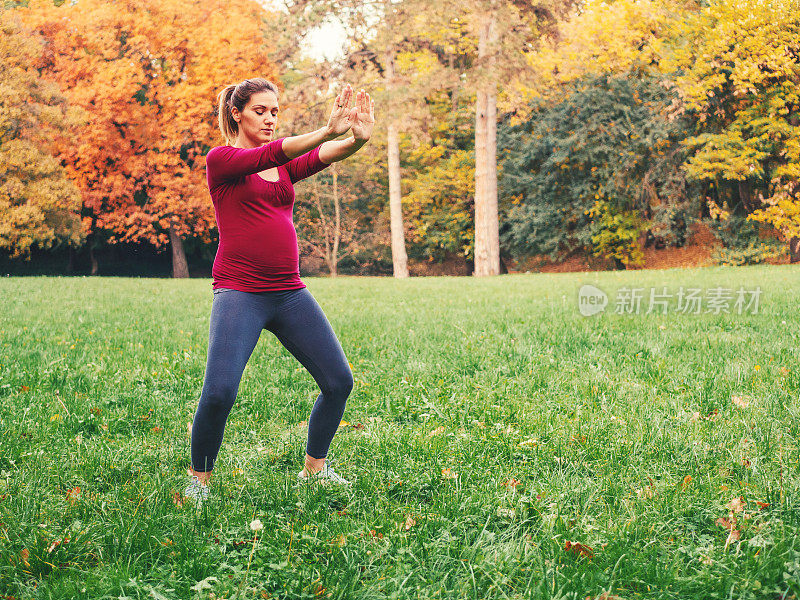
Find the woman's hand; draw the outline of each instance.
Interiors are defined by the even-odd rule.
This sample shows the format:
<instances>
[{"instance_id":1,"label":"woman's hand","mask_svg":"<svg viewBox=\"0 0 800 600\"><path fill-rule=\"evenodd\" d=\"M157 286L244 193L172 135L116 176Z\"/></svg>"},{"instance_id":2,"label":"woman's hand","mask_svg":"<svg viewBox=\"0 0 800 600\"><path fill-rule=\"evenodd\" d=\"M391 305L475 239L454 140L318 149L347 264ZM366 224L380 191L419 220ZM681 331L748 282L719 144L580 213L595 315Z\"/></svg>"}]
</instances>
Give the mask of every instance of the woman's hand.
<instances>
[{"instance_id":1,"label":"woman's hand","mask_svg":"<svg viewBox=\"0 0 800 600\"><path fill-rule=\"evenodd\" d=\"M370 139L373 127L375 122L374 115L374 102L370 97L362 88L358 93L356 97L355 105L350 113L351 127L353 135L355 140L364 143Z\"/></svg>"},{"instance_id":2,"label":"woman's hand","mask_svg":"<svg viewBox=\"0 0 800 600\"><path fill-rule=\"evenodd\" d=\"M351 85L347 84L342 92L336 96L333 108L327 126L330 136L335 138L350 129L352 121L350 103L353 91Z\"/></svg>"}]
</instances>

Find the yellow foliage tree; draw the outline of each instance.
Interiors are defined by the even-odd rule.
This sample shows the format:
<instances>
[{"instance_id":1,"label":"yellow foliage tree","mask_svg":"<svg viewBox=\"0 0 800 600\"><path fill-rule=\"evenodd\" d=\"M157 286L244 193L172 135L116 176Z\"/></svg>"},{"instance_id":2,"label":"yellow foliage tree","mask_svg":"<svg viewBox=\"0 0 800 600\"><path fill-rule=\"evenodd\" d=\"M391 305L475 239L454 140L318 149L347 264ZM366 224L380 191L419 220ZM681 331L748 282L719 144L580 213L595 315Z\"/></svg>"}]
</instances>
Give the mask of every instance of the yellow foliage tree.
<instances>
[{"instance_id":1,"label":"yellow foliage tree","mask_svg":"<svg viewBox=\"0 0 800 600\"><path fill-rule=\"evenodd\" d=\"M80 112L68 106L54 83L40 78L38 72L30 66L41 53L41 41L24 28L11 10L0 9L0 151L0 248L7 250L12 257L30 257L31 247L50 248L62 244L79 246L84 238L80 220L80 194L61 166L50 153L48 139L54 134L67 131L81 122Z\"/></svg>"},{"instance_id":2,"label":"yellow foliage tree","mask_svg":"<svg viewBox=\"0 0 800 600\"><path fill-rule=\"evenodd\" d=\"M586 76L658 70L659 42L675 16L670 3L651 0L617 0L610 2L602 1L583 4L550 35L543 38L541 44L525 53L528 68L521 71L508 87L509 108L517 108L517 115L510 123L516 124L525 118L524 109L532 99L555 92L563 85Z\"/></svg>"},{"instance_id":3,"label":"yellow foliage tree","mask_svg":"<svg viewBox=\"0 0 800 600\"><path fill-rule=\"evenodd\" d=\"M667 57L666 66L680 75L676 79L686 111L695 112L704 132L686 141L696 152L685 168L695 178L712 182L724 180L737 184L741 201L748 220L770 223L786 241L800 237L800 87L800 2L796 0L717 0L677 24L672 51Z\"/></svg>"}]
</instances>

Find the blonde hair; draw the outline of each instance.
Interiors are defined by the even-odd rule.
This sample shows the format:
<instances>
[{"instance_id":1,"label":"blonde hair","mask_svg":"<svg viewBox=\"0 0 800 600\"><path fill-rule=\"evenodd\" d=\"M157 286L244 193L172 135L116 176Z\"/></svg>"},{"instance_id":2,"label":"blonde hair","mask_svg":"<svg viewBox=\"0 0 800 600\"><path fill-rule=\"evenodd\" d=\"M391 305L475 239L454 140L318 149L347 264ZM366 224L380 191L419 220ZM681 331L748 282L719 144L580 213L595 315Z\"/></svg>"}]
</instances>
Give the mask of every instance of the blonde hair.
<instances>
[{"instance_id":1,"label":"blonde hair","mask_svg":"<svg viewBox=\"0 0 800 600\"><path fill-rule=\"evenodd\" d=\"M232 115L232 108L236 107L241 113L254 93L265 91L272 91L278 97L279 92L277 86L268 80L261 78L251 78L238 83L226 86L218 95L218 120L220 130L227 144L232 146L238 135L238 124Z\"/></svg>"}]
</instances>

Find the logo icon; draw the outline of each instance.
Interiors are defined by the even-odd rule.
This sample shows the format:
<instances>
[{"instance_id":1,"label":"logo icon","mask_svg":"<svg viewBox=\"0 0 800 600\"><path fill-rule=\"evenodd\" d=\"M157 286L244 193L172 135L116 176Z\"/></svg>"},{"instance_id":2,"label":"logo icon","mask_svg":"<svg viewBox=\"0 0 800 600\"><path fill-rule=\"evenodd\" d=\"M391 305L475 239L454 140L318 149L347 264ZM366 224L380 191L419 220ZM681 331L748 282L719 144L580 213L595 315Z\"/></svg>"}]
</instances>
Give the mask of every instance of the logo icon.
<instances>
[{"instance_id":1,"label":"logo icon","mask_svg":"<svg viewBox=\"0 0 800 600\"><path fill-rule=\"evenodd\" d=\"M581 287L579 291L579 311L584 316L591 316L604 311L608 303L608 297L602 290L592 285L586 284Z\"/></svg>"}]
</instances>

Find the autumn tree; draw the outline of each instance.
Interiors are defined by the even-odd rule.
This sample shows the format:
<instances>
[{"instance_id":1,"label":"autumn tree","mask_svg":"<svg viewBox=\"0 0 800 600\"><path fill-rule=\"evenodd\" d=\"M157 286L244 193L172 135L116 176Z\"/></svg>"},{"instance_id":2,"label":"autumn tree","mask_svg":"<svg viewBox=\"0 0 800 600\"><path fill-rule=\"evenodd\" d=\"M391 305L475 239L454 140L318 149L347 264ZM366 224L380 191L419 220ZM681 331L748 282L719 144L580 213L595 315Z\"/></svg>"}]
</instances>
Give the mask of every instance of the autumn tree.
<instances>
[{"instance_id":1,"label":"autumn tree","mask_svg":"<svg viewBox=\"0 0 800 600\"><path fill-rule=\"evenodd\" d=\"M460 77L463 33L458 26L451 28L451 17L442 7L423 0L404 0L400 2L385 0L339 0L335 2L320 0L310 3L342 23L349 32L347 54L345 62L346 72L355 76L355 86L369 88L376 102L378 121L386 124L385 130L377 132L375 145L381 142L386 149L383 172L387 176L393 267L395 277L408 276L406 242L408 235L419 239L404 220L426 200L419 193L410 201L401 194L403 182L416 179L404 176L404 167L408 170L408 155L401 157L401 148L430 144L431 138L426 128L430 121L428 97L443 88L453 92L454 106L461 86Z\"/></svg>"},{"instance_id":2,"label":"autumn tree","mask_svg":"<svg viewBox=\"0 0 800 600\"><path fill-rule=\"evenodd\" d=\"M711 213L722 223L730 223L739 240L739 253L745 253L753 263L774 252L759 238L757 227L747 239L741 231L754 222L769 224L794 248L800 241L800 95L800 4L795 0L780 0L764 3L753 0L714 0L676 23L674 39L664 49L665 63L675 74L682 101L680 108L698 121L697 133L685 142L693 153L685 165L689 176L708 185Z\"/></svg>"},{"instance_id":3,"label":"autumn tree","mask_svg":"<svg viewBox=\"0 0 800 600\"><path fill-rule=\"evenodd\" d=\"M697 190L687 182L681 166L687 154L681 144L693 122L675 111L678 98L673 84L660 67L659 43L668 36L675 15L668 3L620 0L612 3L594 3L579 10L562 22L538 47L526 54L527 67L512 85L516 107L505 122L503 135L508 175L503 179L503 191L514 199L504 223L503 241L518 253L548 253L552 260L587 250L614 260L618 268L641 264L643 257L638 239L643 235L664 244L683 245L689 225L700 216L696 200Z\"/></svg>"},{"instance_id":4,"label":"autumn tree","mask_svg":"<svg viewBox=\"0 0 800 600\"><path fill-rule=\"evenodd\" d=\"M60 163L54 158L48 140L52 135L67 134L84 121L80 111L68 105L55 83L42 78L32 65L42 53L42 41L25 28L12 10L0 8L0 114L0 247L9 252L12 257L29 257L32 246L49 249L63 244L72 247L80 246L84 237L80 220L80 194Z\"/></svg>"},{"instance_id":5,"label":"autumn tree","mask_svg":"<svg viewBox=\"0 0 800 600\"><path fill-rule=\"evenodd\" d=\"M72 138L59 140L58 154L83 195L84 222L94 242L148 242L159 248L170 244L173 250L173 274L177 277L189 276L181 240L188 235L210 242L215 220L205 181L204 155L211 147L224 142L218 132L215 114L216 93L225 85L256 75L275 80L275 67L265 57L268 46L261 25L265 19L274 18L257 3L249 0L220 1L174 0L113 3L92 0L56 5L46 0L31 0L29 6L14 9L47 40L45 52L35 66L45 75L58 81L70 101L88 111L92 124Z\"/></svg>"}]
</instances>

